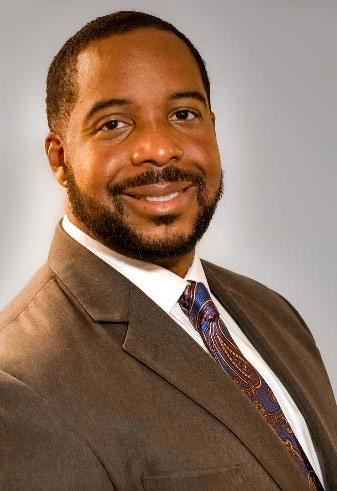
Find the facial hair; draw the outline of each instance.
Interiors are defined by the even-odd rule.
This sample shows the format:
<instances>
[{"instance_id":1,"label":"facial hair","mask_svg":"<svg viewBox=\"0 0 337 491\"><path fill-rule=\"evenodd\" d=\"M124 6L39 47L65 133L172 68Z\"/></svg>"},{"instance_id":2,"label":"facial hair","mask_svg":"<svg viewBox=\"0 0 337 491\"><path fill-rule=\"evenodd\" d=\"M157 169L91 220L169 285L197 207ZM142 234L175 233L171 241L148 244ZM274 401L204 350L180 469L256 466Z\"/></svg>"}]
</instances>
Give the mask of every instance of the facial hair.
<instances>
[{"instance_id":1,"label":"facial hair","mask_svg":"<svg viewBox=\"0 0 337 491\"><path fill-rule=\"evenodd\" d=\"M76 181L72 169L68 167L67 184L68 197L74 215L82 225L85 232L92 237L108 247L124 255L154 263L163 259L180 257L192 251L207 229L216 209L218 203L223 193L223 176L221 172L218 189L212 197L207 195L205 178L199 173L184 170L172 166L161 169L148 169L136 177L127 179L119 183L112 184L109 189L109 195L114 205L114 211L80 189ZM125 212L122 194L124 190L148 184L156 184L162 182L176 182L179 181L191 182L196 188L197 193L198 213L192 226L191 232L186 234L173 234L169 237L165 236L161 239L152 239L129 223ZM170 226L177 218L174 214L152 217L152 221L156 226ZM190 228L190 223L186 224Z\"/></svg>"}]
</instances>

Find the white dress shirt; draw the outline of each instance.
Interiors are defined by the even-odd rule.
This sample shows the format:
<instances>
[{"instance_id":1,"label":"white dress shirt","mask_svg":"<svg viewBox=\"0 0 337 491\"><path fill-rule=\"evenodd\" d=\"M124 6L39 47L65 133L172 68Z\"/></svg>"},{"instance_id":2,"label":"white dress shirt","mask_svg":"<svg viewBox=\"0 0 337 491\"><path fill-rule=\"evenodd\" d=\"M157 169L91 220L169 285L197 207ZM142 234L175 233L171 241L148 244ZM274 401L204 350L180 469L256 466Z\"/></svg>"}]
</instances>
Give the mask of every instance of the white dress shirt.
<instances>
[{"instance_id":1,"label":"white dress shirt","mask_svg":"<svg viewBox=\"0 0 337 491\"><path fill-rule=\"evenodd\" d=\"M306 422L288 392L232 318L210 291L202 265L197 253L195 253L193 262L186 276L182 278L168 270L154 264L127 257L112 250L90 237L72 223L65 214L62 223L63 229L74 239L120 273L127 278L139 288L154 302L162 309L179 325L204 349L207 354L211 356L198 332L191 323L180 307L178 301L189 281L202 282L207 288L227 328L235 342L245 357L269 385L276 397L283 412L321 482L323 483L322 475L316 452Z\"/></svg>"}]
</instances>

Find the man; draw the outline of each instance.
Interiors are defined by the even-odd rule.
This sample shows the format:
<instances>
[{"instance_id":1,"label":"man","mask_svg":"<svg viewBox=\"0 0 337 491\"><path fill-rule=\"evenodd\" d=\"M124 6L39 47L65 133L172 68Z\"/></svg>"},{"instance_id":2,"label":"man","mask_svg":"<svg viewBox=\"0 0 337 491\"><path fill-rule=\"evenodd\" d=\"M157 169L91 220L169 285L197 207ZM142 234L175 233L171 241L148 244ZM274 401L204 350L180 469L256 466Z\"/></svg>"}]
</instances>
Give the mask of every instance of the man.
<instances>
[{"instance_id":1,"label":"man","mask_svg":"<svg viewBox=\"0 0 337 491\"><path fill-rule=\"evenodd\" d=\"M207 228L222 193L222 179L207 72L198 52L186 37L169 24L151 15L133 12L120 12L94 20L67 41L50 66L47 84L47 110L50 132L46 139L46 152L57 182L67 190L66 214L56 229L48 261L2 314L0 336L0 366L1 490L221 490L225 489L270 490L337 489L337 413L331 387L313 338L299 315L282 297L256 282L199 259L194 248Z\"/></svg>"}]
</instances>

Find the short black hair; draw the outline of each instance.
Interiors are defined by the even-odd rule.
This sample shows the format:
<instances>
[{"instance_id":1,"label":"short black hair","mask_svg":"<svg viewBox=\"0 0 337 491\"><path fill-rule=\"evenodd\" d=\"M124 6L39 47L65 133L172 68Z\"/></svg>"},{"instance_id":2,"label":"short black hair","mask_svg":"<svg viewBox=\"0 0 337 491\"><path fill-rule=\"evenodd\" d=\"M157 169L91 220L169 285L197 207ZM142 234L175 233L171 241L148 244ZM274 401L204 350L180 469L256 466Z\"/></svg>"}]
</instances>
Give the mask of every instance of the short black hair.
<instances>
[{"instance_id":1,"label":"short black hair","mask_svg":"<svg viewBox=\"0 0 337 491\"><path fill-rule=\"evenodd\" d=\"M87 47L92 42L116 34L120 34L144 27L158 29L171 32L181 39L187 46L195 59L199 67L203 84L207 95L209 105L211 108L210 97L210 83L205 63L198 51L187 37L170 23L150 14L134 11L120 11L97 18L88 23L70 38L66 42L54 58L48 70L47 84L46 107L49 129L61 135L66 128L69 117L77 98L76 64L79 53Z\"/></svg>"}]
</instances>

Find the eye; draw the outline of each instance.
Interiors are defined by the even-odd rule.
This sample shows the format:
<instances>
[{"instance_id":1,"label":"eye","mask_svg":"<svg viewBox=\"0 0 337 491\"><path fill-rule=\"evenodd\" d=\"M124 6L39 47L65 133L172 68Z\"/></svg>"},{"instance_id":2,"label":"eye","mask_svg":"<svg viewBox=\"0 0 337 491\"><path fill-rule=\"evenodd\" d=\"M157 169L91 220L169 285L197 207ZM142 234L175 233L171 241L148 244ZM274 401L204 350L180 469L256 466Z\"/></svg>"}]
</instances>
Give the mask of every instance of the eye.
<instances>
[{"instance_id":1,"label":"eye","mask_svg":"<svg viewBox=\"0 0 337 491\"><path fill-rule=\"evenodd\" d=\"M197 113L193 111L186 109L180 109L174 113L171 119L175 121L182 121L195 119L197 117Z\"/></svg>"},{"instance_id":2,"label":"eye","mask_svg":"<svg viewBox=\"0 0 337 491\"><path fill-rule=\"evenodd\" d=\"M108 131L117 130L127 126L127 123L124 122L116 119L111 119L103 124L99 129L104 131Z\"/></svg>"}]
</instances>

